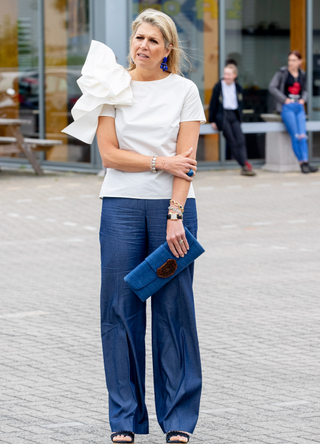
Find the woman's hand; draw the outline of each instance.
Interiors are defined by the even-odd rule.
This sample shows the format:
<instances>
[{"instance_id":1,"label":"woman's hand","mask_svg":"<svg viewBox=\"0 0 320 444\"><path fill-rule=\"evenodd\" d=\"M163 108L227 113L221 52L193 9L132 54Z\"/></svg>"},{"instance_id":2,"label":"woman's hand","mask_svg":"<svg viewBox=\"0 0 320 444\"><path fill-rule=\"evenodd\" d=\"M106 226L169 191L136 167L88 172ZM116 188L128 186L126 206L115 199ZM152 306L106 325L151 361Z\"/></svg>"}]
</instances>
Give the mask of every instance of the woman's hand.
<instances>
[{"instance_id":1,"label":"woman's hand","mask_svg":"<svg viewBox=\"0 0 320 444\"><path fill-rule=\"evenodd\" d=\"M214 130L218 131L218 128L215 122L212 122L211 125Z\"/></svg>"},{"instance_id":2,"label":"woman's hand","mask_svg":"<svg viewBox=\"0 0 320 444\"><path fill-rule=\"evenodd\" d=\"M306 104L304 103L306 102L302 99L299 99L298 103L302 105Z\"/></svg>"},{"instance_id":3,"label":"woman's hand","mask_svg":"<svg viewBox=\"0 0 320 444\"><path fill-rule=\"evenodd\" d=\"M173 175L184 179L191 182L195 176L197 169L197 161L189 157L192 154L193 148L190 148L189 150L181 154L177 155L173 157L157 157L156 169L160 168ZM187 174L191 168L194 172L192 177L187 176Z\"/></svg>"},{"instance_id":4,"label":"woman's hand","mask_svg":"<svg viewBox=\"0 0 320 444\"><path fill-rule=\"evenodd\" d=\"M189 246L185 235L185 231L183 225L182 220L170 220L170 218L167 222L167 235L166 239L169 247L173 255L178 258L182 257L186 254L189 249ZM180 241L183 240L183 242Z\"/></svg>"},{"instance_id":5,"label":"woman's hand","mask_svg":"<svg viewBox=\"0 0 320 444\"><path fill-rule=\"evenodd\" d=\"M285 105L293 103L291 102L293 101L289 98L287 98L284 103Z\"/></svg>"}]
</instances>

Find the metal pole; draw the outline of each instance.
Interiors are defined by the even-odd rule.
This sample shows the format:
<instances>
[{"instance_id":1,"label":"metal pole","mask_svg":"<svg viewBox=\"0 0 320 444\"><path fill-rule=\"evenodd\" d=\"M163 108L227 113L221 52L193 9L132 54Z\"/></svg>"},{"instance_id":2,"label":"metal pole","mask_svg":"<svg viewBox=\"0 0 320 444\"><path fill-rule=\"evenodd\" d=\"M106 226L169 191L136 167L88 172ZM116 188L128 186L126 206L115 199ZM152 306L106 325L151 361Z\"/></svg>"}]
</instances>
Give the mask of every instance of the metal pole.
<instances>
[{"instance_id":1,"label":"metal pole","mask_svg":"<svg viewBox=\"0 0 320 444\"><path fill-rule=\"evenodd\" d=\"M306 25L307 33L307 62L306 60L307 76L308 99L307 106L307 111L310 121L314 117L312 116L313 112L312 108L313 108L312 104L313 98L313 0L307 0L307 21ZM312 157L313 145L313 134L309 132L308 136L309 140L309 159L313 158Z\"/></svg>"},{"instance_id":2,"label":"metal pole","mask_svg":"<svg viewBox=\"0 0 320 444\"><path fill-rule=\"evenodd\" d=\"M44 140L45 136L45 46L44 13L44 0L37 0L38 12L38 33L39 37L38 40L39 44L38 49L38 86L39 84L38 98L39 104L38 108L39 114L39 137Z\"/></svg>"},{"instance_id":3,"label":"metal pole","mask_svg":"<svg viewBox=\"0 0 320 444\"><path fill-rule=\"evenodd\" d=\"M220 78L224 77L223 76L223 72L225 63L226 54L225 43L226 34L225 36L225 21L226 17L225 10L225 0L219 0L219 70ZM220 164L225 166L226 160L226 146L225 139L220 132L219 141L219 148Z\"/></svg>"},{"instance_id":4,"label":"metal pole","mask_svg":"<svg viewBox=\"0 0 320 444\"><path fill-rule=\"evenodd\" d=\"M94 20L94 15L95 13L94 4L93 0L89 0L89 39L91 43L91 40L95 39L96 35L95 37Z\"/></svg>"},{"instance_id":5,"label":"metal pole","mask_svg":"<svg viewBox=\"0 0 320 444\"><path fill-rule=\"evenodd\" d=\"M90 41L93 39L101 42L106 43L105 15L106 13L106 0L89 0L89 31ZM102 169L102 163L97 143L96 136L91 144L90 153L90 161L92 168L97 169Z\"/></svg>"},{"instance_id":6,"label":"metal pole","mask_svg":"<svg viewBox=\"0 0 320 444\"><path fill-rule=\"evenodd\" d=\"M225 10L225 0L219 0L219 69L220 79L223 75L224 67L226 54L225 45L225 21L226 17Z\"/></svg>"}]
</instances>

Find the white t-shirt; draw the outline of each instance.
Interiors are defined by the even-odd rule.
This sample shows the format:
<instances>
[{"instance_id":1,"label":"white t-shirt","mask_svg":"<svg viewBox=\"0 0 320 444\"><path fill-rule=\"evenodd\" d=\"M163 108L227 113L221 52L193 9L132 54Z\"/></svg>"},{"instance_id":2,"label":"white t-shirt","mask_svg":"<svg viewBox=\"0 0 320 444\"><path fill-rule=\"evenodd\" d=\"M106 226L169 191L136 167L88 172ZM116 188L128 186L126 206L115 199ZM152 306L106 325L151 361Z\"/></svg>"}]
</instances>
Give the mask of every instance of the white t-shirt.
<instances>
[{"instance_id":1,"label":"white t-shirt","mask_svg":"<svg viewBox=\"0 0 320 444\"><path fill-rule=\"evenodd\" d=\"M231 85L226 84L224 80L221 81L222 86L223 104L223 108L229 110L234 110L238 108L238 104L236 91L236 87L234 81Z\"/></svg>"},{"instance_id":2,"label":"white t-shirt","mask_svg":"<svg viewBox=\"0 0 320 444\"><path fill-rule=\"evenodd\" d=\"M176 152L176 146L180 123L188 121L198 121L202 123L206 121L198 89L192 81L175 74L170 74L167 78L155 81L130 81L133 95L133 105L104 105L100 115L114 117L116 132L120 149L130 151L147 156L174 156ZM100 197L118 197L142 199L170 199L172 196L173 176L163 170L153 173L151 171L134 173L108 168L100 193ZM194 191L191 183L188 197L194 197ZM186 145L186 152L190 147Z\"/></svg>"}]
</instances>

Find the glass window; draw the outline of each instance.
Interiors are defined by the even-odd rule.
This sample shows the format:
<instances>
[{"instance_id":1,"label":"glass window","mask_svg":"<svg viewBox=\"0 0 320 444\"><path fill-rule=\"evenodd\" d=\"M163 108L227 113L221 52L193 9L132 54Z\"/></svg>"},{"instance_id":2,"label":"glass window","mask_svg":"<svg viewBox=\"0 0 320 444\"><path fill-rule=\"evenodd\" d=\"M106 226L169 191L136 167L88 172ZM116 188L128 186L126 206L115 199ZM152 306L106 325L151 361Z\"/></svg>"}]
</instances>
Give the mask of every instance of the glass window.
<instances>
[{"instance_id":1,"label":"glass window","mask_svg":"<svg viewBox=\"0 0 320 444\"><path fill-rule=\"evenodd\" d=\"M82 94L76 82L80 76L80 72L86 57L90 42L89 15L89 0L48 0L44 1L45 57L45 91L39 91L38 54L39 56L38 4L37 0L1 0L0 31L0 117L24 118L30 121L32 125L25 125L21 129L24 136L38 138L40 133L39 124L39 95L44 93L45 107L45 125L44 132L47 139L61 140L62 144L54 147L46 153L46 159L52 161L67 162L90 162L90 146L61 133L62 129L72 122L71 109ZM0 128L1 136L5 130Z\"/></svg>"},{"instance_id":2,"label":"glass window","mask_svg":"<svg viewBox=\"0 0 320 444\"><path fill-rule=\"evenodd\" d=\"M132 0L133 21L142 10L149 8L159 9L169 15L174 21L178 30L180 41L190 60L192 68L186 63L183 70L184 76L195 82L199 89L206 113L207 112L213 86L218 81L218 63L219 59L218 44L218 0L203 1L199 0ZM197 159L199 160L214 161L219 161L219 139L218 135L200 136Z\"/></svg>"},{"instance_id":3,"label":"glass window","mask_svg":"<svg viewBox=\"0 0 320 444\"><path fill-rule=\"evenodd\" d=\"M243 122L250 122L262 121L261 114L274 112L275 104L268 92L268 85L274 74L279 68L287 63L287 56L290 49L290 0L225 0L226 26L225 46L227 59L234 59L238 65L239 73L238 81L244 89L244 105ZM265 158L264 149L265 134L251 134L246 136L248 155L250 159ZM227 152L226 159L230 158L231 153Z\"/></svg>"},{"instance_id":4,"label":"glass window","mask_svg":"<svg viewBox=\"0 0 320 444\"><path fill-rule=\"evenodd\" d=\"M0 31L0 117L5 118L23 118L29 120L31 124L21 127L23 134L27 136L31 136L38 135L39 130L38 113L38 87L37 83L38 69L38 49L37 2L30 0L21 1L13 0L1 0ZM6 135L7 128L0 126L0 135Z\"/></svg>"},{"instance_id":5,"label":"glass window","mask_svg":"<svg viewBox=\"0 0 320 444\"><path fill-rule=\"evenodd\" d=\"M46 0L45 5L45 78L46 134L47 138L62 140L63 144L52 148L47 154L47 160L62 162L90 162L90 146L61 133L61 129L73 121L70 110L82 94L76 82L81 74L81 68L84 63L90 43L89 14L89 0Z\"/></svg>"},{"instance_id":6,"label":"glass window","mask_svg":"<svg viewBox=\"0 0 320 444\"><path fill-rule=\"evenodd\" d=\"M313 0L313 86L310 99L312 102L311 119L320 121L320 0ZM311 157L320 158L320 132L316 132L312 134L313 150Z\"/></svg>"}]
</instances>

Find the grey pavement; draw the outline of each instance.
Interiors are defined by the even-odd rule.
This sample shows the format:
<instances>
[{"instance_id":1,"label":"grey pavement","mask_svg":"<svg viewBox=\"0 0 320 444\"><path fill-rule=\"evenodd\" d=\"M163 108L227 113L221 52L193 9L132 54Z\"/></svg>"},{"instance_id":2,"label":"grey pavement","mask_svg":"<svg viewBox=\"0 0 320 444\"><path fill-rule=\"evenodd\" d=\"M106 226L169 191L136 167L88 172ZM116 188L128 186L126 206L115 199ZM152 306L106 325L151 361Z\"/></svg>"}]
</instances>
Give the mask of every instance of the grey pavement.
<instances>
[{"instance_id":1,"label":"grey pavement","mask_svg":"<svg viewBox=\"0 0 320 444\"><path fill-rule=\"evenodd\" d=\"M276 174L259 171L256 178L241 177L238 171L214 172L198 172L195 183L199 216L199 239L207 252L197 260L194 286L203 368L203 394L199 422L191 442L217 444L314 444L320 441L320 174L304 175L299 173ZM103 180L92 175L70 174L47 175L39 178L27 173L1 171L0 179L0 443L109 443L108 404L104 378L99 327L99 251L98 234L101 203L97 196ZM153 398L150 345L150 333L148 329L147 342L147 403L150 415L150 436L136 436L136 443L165 443L164 437L156 421Z\"/></svg>"}]
</instances>

